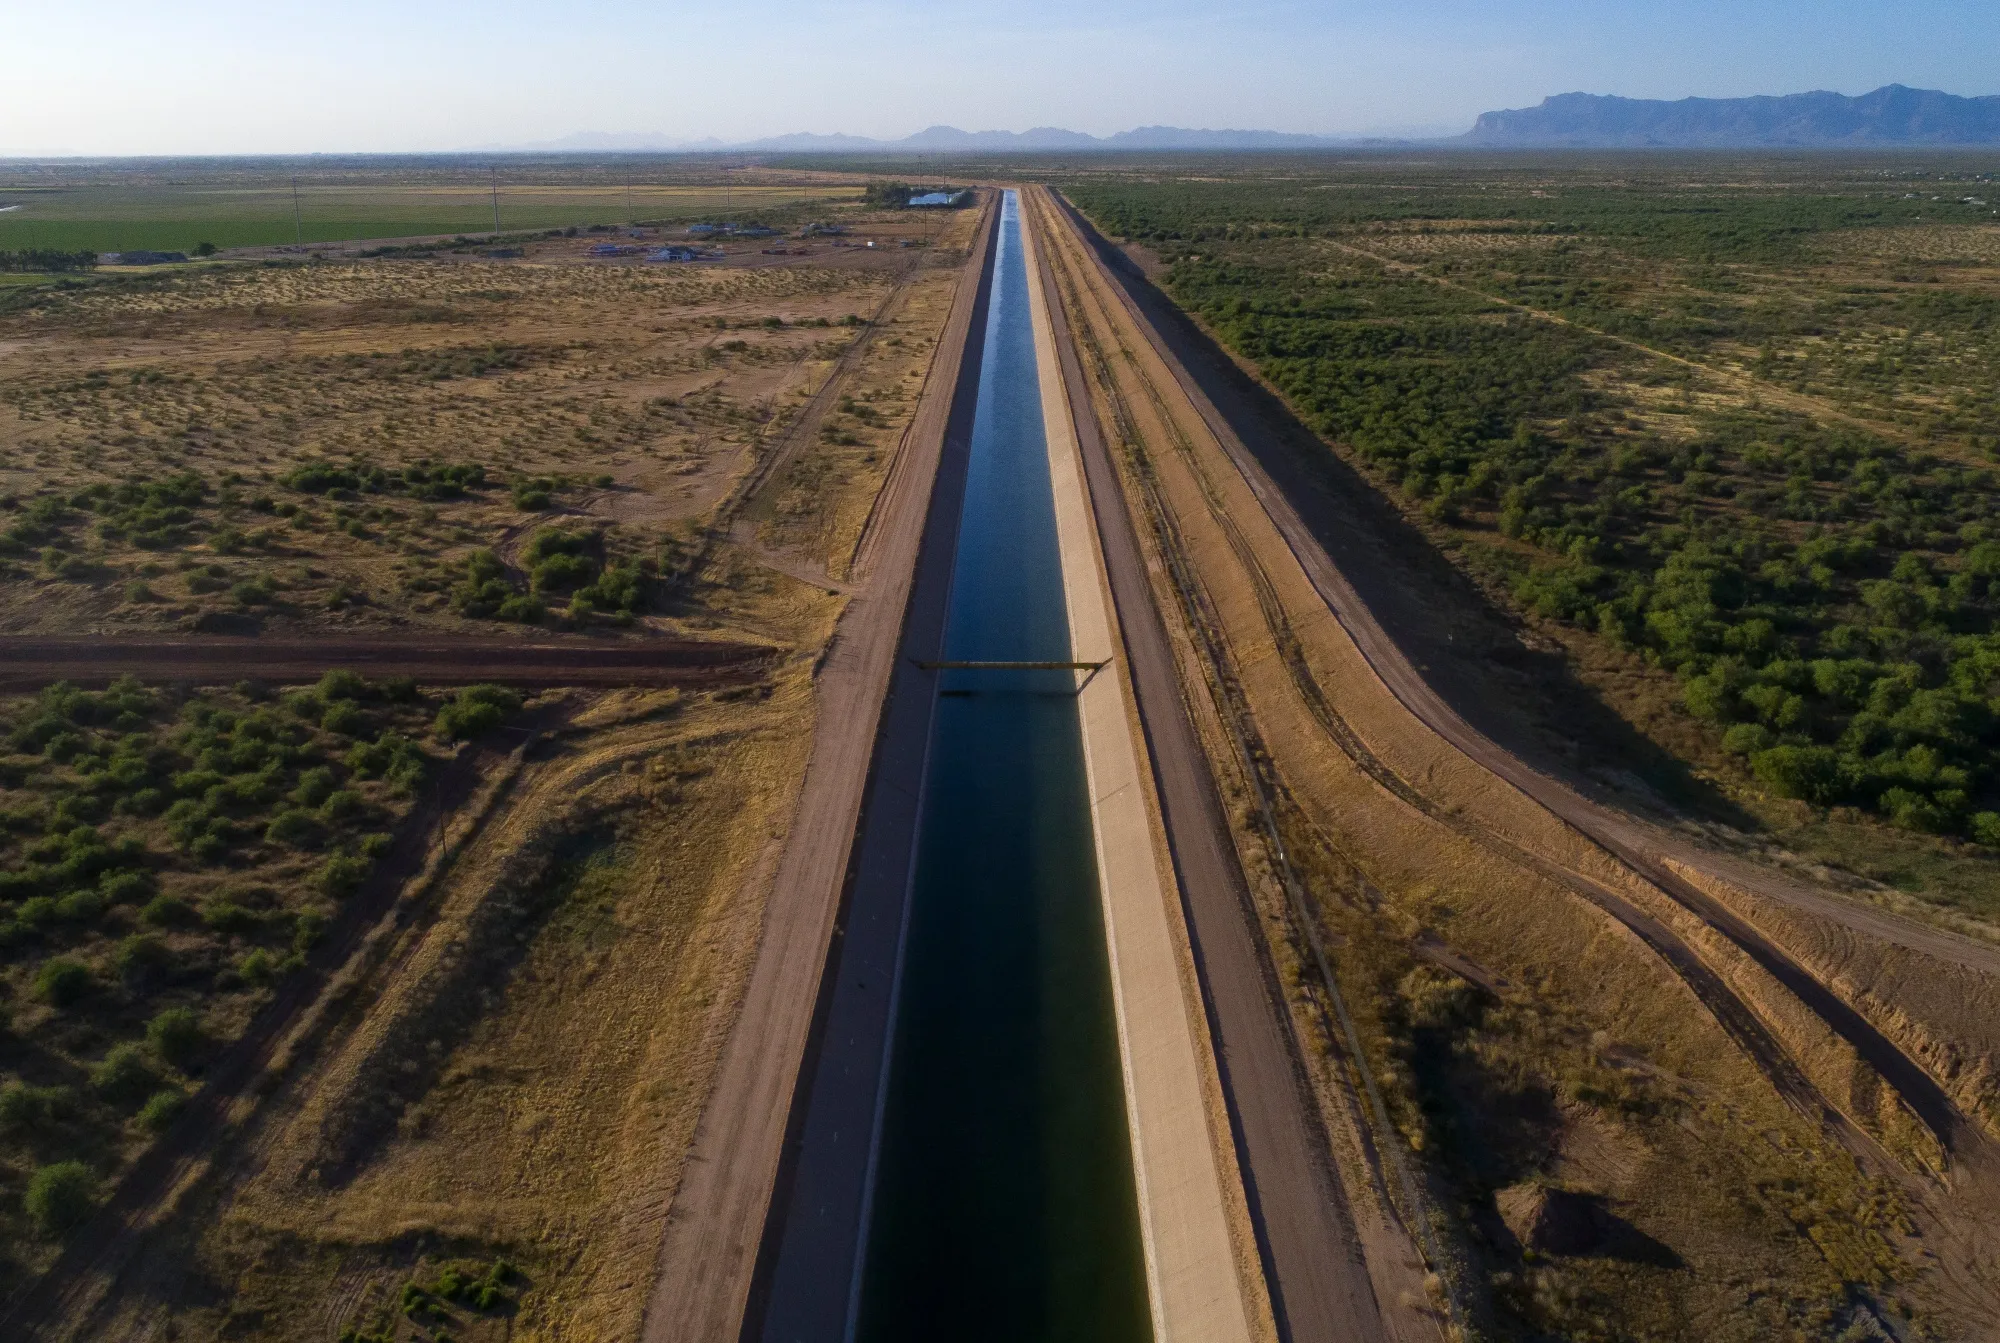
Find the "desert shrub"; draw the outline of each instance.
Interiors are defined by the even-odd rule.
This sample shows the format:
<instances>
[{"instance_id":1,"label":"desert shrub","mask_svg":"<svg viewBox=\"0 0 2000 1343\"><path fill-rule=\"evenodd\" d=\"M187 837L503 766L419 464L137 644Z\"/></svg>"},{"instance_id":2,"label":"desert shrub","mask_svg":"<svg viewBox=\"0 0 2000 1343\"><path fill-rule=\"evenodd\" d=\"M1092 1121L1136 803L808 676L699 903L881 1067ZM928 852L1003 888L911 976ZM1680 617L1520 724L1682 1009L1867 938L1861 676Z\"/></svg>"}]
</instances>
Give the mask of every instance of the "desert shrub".
<instances>
[{"instance_id":1,"label":"desert shrub","mask_svg":"<svg viewBox=\"0 0 2000 1343\"><path fill-rule=\"evenodd\" d=\"M37 998L56 1008L73 1006L87 996L95 986L96 980L88 966L69 958L55 957L45 962L36 973L33 983L33 992Z\"/></svg>"},{"instance_id":2,"label":"desert shrub","mask_svg":"<svg viewBox=\"0 0 2000 1343\"><path fill-rule=\"evenodd\" d=\"M300 913L295 920L291 946L294 953L302 956L320 943L324 938L328 920L325 914L316 910L308 910Z\"/></svg>"},{"instance_id":3,"label":"desert shrub","mask_svg":"<svg viewBox=\"0 0 2000 1343\"><path fill-rule=\"evenodd\" d=\"M1838 752L1830 748L1783 745L1760 751L1750 757L1751 767L1757 778L1782 795L1824 805L1836 802L1849 791L1850 784Z\"/></svg>"},{"instance_id":4,"label":"desert shrub","mask_svg":"<svg viewBox=\"0 0 2000 1343\"><path fill-rule=\"evenodd\" d=\"M108 872L99 882L99 891L107 903L114 905L135 903L153 889L153 880L146 873L130 870Z\"/></svg>"},{"instance_id":5,"label":"desert shrub","mask_svg":"<svg viewBox=\"0 0 2000 1343\"><path fill-rule=\"evenodd\" d=\"M35 896L21 903L15 910L10 930L16 938L22 934L39 934L58 923L57 903L53 897Z\"/></svg>"},{"instance_id":6,"label":"desert shrub","mask_svg":"<svg viewBox=\"0 0 2000 1343\"><path fill-rule=\"evenodd\" d=\"M364 677L350 670L337 668L327 671L316 686L316 694L323 702L352 701L370 697L372 688Z\"/></svg>"},{"instance_id":7,"label":"desert shrub","mask_svg":"<svg viewBox=\"0 0 2000 1343\"><path fill-rule=\"evenodd\" d=\"M146 1036L148 1044L161 1059L171 1066L185 1070L197 1059L207 1043L206 1032L198 1015L193 1009L183 1006L166 1009L155 1015L147 1025Z\"/></svg>"},{"instance_id":8,"label":"desert shrub","mask_svg":"<svg viewBox=\"0 0 2000 1343\"><path fill-rule=\"evenodd\" d=\"M26 1211L37 1232L45 1238L59 1238L87 1218L95 1209L98 1185L95 1175L86 1164L76 1161L66 1161L42 1167L31 1177L24 1201Z\"/></svg>"},{"instance_id":9,"label":"desert shrub","mask_svg":"<svg viewBox=\"0 0 2000 1343\"><path fill-rule=\"evenodd\" d=\"M491 550L474 550L464 561L464 578L451 589L451 601L455 610L471 618L490 618L528 623L540 620L545 611L542 604L531 596L518 592L505 578L505 566Z\"/></svg>"},{"instance_id":10,"label":"desert shrub","mask_svg":"<svg viewBox=\"0 0 2000 1343\"><path fill-rule=\"evenodd\" d=\"M342 464L324 461L309 461L278 479L285 487L301 493L322 494L333 492L404 494L417 499L431 501L457 498L485 484L485 469L477 464L441 465L423 461L397 470L357 461Z\"/></svg>"},{"instance_id":11,"label":"desert shrub","mask_svg":"<svg viewBox=\"0 0 2000 1343\"><path fill-rule=\"evenodd\" d=\"M272 843L300 849L312 847L321 840L322 830L318 819L312 811L297 807L288 807L275 814L265 828L265 838Z\"/></svg>"},{"instance_id":12,"label":"desert shrub","mask_svg":"<svg viewBox=\"0 0 2000 1343\"><path fill-rule=\"evenodd\" d=\"M240 605L246 606L266 604L274 599L276 591L275 586L267 576L260 576L253 579L239 581L231 586L231 598Z\"/></svg>"},{"instance_id":13,"label":"desert shrub","mask_svg":"<svg viewBox=\"0 0 2000 1343\"><path fill-rule=\"evenodd\" d=\"M512 503L523 512L539 512L549 509L557 483L550 477L523 478L513 481L510 487Z\"/></svg>"},{"instance_id":14,"label":"desert shrub","mask_svg":"<svg viewBox=\"0 0 2000 1343\"><path fill-rule=\"evenodd\" d=\"M359 778L384 778L400 791L407 791L420 781L426 768L427 759L417 744L397 732L387 731L374 741L357 745L348 752L343 763Z\"/></svg>"},{"instance_id":15,"label":"desert shrub","mask_svg":"<svg viewBox=\"0 0 2000 1343\"><path fill-rule=\"evenodd\" d=\"M595 581L577 590L576 597L597 610L628 614L637 612L643 606L645 574L635 561L622 561L607 566Z\"/></svg>"},{"instance_id":16,"label":"desert shrub","mask_svg":"<svg viewBox=\"0 0 2000 1343\"><path fill-rule=\"evenodd\" d=\"M365 813L367 809L365 800L359 792L349 789L342 789L329 794L320 808L320 817L329 824L336 824L350 820Z\"/></svg>"},{"instance_id":17,"label":"desert shrub","mask_svg":"<svg viewBox=\"0 0 2000 1343\"><path fill-rule=\"evenodd\" d=\"M463 740L475 737L498 726L521 707L520 695L494 685L475 685L461 689L453 700L440 709L435 724L436 735L447 740Z\"/></svg>"},{"instance_id":18,"label":"desert shrub","mask_svg":"<svg viewBox=\"0 0 2000 1343\"><path fill-rule=\"evenodd\" d=\"M181 897L170 895L160 895L149 902L140 912L141 921L153 927L188 927L199 921L200 914L191 903Z\"/></svg>"},{"instance_id":19,"label":"desert shrub","mask_svg":"<svg viewBox=\"0 0 2000 1343\"><path fill-rule=\"evenodd\" d=\"M87 925L94 922L103 911L104 902L98 891L86 889L71 891L59 898L56 905L56 913L63 922L80 925Z\"/></svg>"},{"instance_id":20,"label":"desert shrub","mask_svg":"<svg viewBox=\"0 0 2000 1343\"><path fill-rule=\"evenodd\" d=\"M76 1098L66 1086L39 1087L13 1082L0 1087L0 1131L18 1135L51 1134L74 1112Z\"/></svg>"},{"instance_id":21,"label":"desert shrub","mask_svg":"<svg viewBox=\"0 0 2000 1343\"><path fill-rule=\"evenodd\" d=\"M256 948L247 953L238 963L237 971L244 981L254 986L265 987L275 981L279 970L278 964L267 950Z\"/></svg>"},{"instance_id":22,"label":"desert shrub","mask_svg":"<svg viewBox=\"0 0 2000 1343\"><path fill-rule=\"evenodd\" d=\"M322 866L316 878L316 884L324 894L337 898L346 896L358 887L368 874L372 865L365 859L349 854L338 854L329 858Z\"/></svg>"},{"instance_id":23,"label":"desert shrub","mask_svg":"<svg viewBox=\"0 0 2000 1343\"><path fill-rule=\"evenodd\" d=\"M359 734L367 725L367 715L355 704L349 701L336 701L328 706L322 719L321 726L327 731L338 735L351 737Z\"/></svg>"},{"instance_id":24,"label":"desert shrub","mask_svg":"<svg viewBox=\"0 0 2000 1343\"><path fill-rule=\"evenodd\" d=\"M91 1087L109 1103L120 1109L132 1109L141 1104L158 1087L159 1077L147 1055L137 1044L125 1043L113 1047L100 1062L90 1070Z\"/></svg>"},{"instance_id":25,"label":"desert shrub","mask_svg":"<svg viewBox=\"0 0 2000 1343\"><path fill-rule=\"evenodd\" d=\"M335 790L337 783L332 770L322 766L309 769L301 773L297 784L291 795L291 799L302 807L318 807ZM352 769L354 757L350 753L349 764ZM356 751L365 751L368 747L357 747Z\"/></svg>"},{"instance_id":26,"label":"desert shrub","mask_svg":"<svg viewBox=\"0 0 2000 1343\"><path fill-rule=\"evenodd\" d=\"M165 1132L186 1108L186 1095L178 1089L168 1088L157 1091L148 1098L136 1116L139 1125L147 1132L157 1135Z\"/></svg>"},{"instance_id":27,"label":"desert shrub","mask_svg":"<svg viewBox=\"0 0 2000 1343\"><path fill-rule=\"evenodd\" d=\"M593 531L574 531L557 528L540 528L523 550L523 562L530 569L532 589L538 593L569 590L590 582L598 576L599 564L592 554L601 546L601 535Z\"/></svg>"},{"instance_id":28,"label":"desert shrub","mask_svg":"<svg viewBox=\"0 0 2000 1343\"><path fill-rule=\"evenodd\" d=\"M113 955L113 965L121 980L127 984L137 986L146 984L164 973L173 963L172 951L158 937L151 934L135 934L120 941Z\"/></svg>"},{"instance_id":29,"label":"desert shrub","mask_svg":"<svg viewBox=\"0 0 2000 1343\"><path fill-rule=\"evenodd\" d=\"M427 1291L430 1295L484 1312L495 1310L507 1304L509 1298L505 1290L515 1276L515 1269L506 1259L499 1259L483 1268L476 1263L468 1264L455 1263L444 1265Z\"/></svg>"},{"instance_id":30,"label":"desert shrub","mask_svg":"<svg viewBox=\"0 0 2000 1343\"><path fill-rule=\"evenodd\" d=\"M221 936L249 936L261 928L263 921L258 913L225 896L208 902L202 909L202 921L209 930Z\"/></svg>"}]
</instances>

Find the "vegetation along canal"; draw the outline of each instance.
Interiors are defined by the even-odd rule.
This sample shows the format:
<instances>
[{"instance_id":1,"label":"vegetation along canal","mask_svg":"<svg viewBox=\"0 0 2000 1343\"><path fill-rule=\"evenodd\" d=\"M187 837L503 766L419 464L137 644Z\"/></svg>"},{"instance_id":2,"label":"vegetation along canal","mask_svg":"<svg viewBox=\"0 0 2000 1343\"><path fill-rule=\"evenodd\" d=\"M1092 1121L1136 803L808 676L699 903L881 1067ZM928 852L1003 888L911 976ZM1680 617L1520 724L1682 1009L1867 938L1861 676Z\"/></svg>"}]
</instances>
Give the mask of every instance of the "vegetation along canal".
<instances>
[{"instance_id":1,"label":"vegetation along canal","mask_svg":"<svg viewBox=\"0 0 2000 1343\"><path fill-rule=\"evenodd\" d=\"M946 673L931 751L862 1301L860 1337L870 1343L923 1339L1076 1340L1110 1343L1151 1338L1147 1296L1073 675L1062 671L962 670ZM946 638L948 659L1059 662L1071 655L1017 201L1005 199Z\"/></svg>"}]
</instances>

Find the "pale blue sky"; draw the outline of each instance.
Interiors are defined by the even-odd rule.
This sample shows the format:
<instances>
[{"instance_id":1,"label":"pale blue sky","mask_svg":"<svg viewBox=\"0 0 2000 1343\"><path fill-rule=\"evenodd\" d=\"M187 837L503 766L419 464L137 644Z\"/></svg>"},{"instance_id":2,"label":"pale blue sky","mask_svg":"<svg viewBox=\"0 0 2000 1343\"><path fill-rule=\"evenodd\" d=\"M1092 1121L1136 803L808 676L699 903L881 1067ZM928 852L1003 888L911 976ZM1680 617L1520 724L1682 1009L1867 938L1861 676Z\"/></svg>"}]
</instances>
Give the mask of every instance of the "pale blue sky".
<instances>
[{"instance_id":1,"label":"pale blue sky","mask_svg":"<svg viewBox=\"0 0 2000 1343\"><path fill-rule=\"evenodd\" d=\"M752 7L607 0L441 5L408 0L299 4L283 0L107 1L87 8L17 0L0 7L8 59L0 84L0 153L223 153L428 150L548 140L584 130L738 139L801 130L896 137L939 122L974 130L1055 125L1101 134L1143 124L1351 133L1466 127L1482 109L1529 105L1566 90L1671 98L1830 88L1855 94L1892 81L1968 94L2000 92L2000 5L1959 0L1411 0L1191 3L1174 0L1040 0L979 4L947 0L775 0Z\"/></svg>"}]
</instances>

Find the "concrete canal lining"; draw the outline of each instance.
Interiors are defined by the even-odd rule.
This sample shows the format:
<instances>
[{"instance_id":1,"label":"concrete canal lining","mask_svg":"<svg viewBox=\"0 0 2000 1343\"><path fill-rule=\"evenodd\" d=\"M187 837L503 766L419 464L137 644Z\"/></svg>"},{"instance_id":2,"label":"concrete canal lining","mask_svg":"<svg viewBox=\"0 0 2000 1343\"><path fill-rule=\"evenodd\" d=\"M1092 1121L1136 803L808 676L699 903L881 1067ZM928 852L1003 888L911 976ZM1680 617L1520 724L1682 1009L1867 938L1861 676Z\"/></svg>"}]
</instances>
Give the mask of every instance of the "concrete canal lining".
<instances>
[{"instance_id":1,"label":"concrete canal lining","mask_svg":"<svg viewBox=\"0 0 2000 1343\"><path fill-rule=\"evenodd\" d=\"M1149 1298L1156 1342L1247 1343L1252 1336L1252 1290L1242 1281L1230 1233L1226 1181L1235 1178L1234 1165L1221 1157L1228 1135L1213 1131L1207 1096L1217 1087L1204 1039L1198 988L1183 967L1187 957L1170 854L1147 797L1150 784L1123 666L1115 661L1122 647L1043 285L1028 285L1073 656L1079 661L1115 660L1101 674L1078 673L1080 719L1145 1259ZM1034 229L1023 221L1029 275L1039 276Z\"/></svg>"}]
</instances>

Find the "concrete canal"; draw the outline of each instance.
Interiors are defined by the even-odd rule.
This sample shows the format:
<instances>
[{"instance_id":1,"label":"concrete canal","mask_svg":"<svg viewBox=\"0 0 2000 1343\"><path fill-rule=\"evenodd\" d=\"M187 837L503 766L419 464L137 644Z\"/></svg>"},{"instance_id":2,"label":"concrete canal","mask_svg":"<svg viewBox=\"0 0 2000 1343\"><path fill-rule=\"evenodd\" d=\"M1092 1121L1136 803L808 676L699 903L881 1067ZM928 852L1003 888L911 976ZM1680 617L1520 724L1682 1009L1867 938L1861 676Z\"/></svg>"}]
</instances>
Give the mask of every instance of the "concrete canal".
<instances>
[{"instance_id":1,"label":"concrete canal","mask_svg":"<svg viewBox=\"0 0 2000 1343\"><path fill-rule=\"evenodd\" d=\"M862 1276L858 1337L871 1343L917 1339L1145 1341L1152 1331L1074 674L1060 671L974 669L943 672L931 740ZM1073 658L1018 203L1009 192L1003 208L943 652L952 661L1062 661Z\"/></svg>"}]
</instances>

